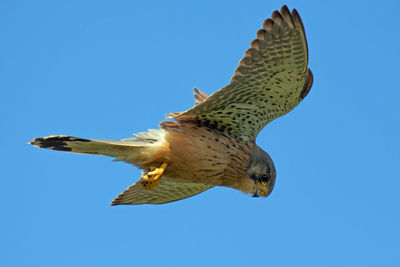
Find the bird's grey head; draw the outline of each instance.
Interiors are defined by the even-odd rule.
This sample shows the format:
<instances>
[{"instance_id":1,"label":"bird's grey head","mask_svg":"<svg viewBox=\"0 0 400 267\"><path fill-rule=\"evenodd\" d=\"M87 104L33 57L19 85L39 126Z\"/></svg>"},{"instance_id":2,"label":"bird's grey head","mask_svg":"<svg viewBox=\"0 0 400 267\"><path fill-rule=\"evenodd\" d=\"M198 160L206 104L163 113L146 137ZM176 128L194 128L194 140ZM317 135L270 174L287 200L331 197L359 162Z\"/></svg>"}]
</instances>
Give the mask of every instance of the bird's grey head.
<instances>
[{"instance_id":1,"label":"bird's grey head","mask_svg":"<svg viewBox=\"0 0 400 267\"><path fill-rule=\"evenodd\" d=\"M276 175L276 170L273 162L270 156L262 149L259 146L255 145L254 149L251 155L250 162L247 171L247 175L251 178L255 185L253 195L255 197L261 196L266 197L272 192L275 183Z\"/></svg>"}]
</instances>

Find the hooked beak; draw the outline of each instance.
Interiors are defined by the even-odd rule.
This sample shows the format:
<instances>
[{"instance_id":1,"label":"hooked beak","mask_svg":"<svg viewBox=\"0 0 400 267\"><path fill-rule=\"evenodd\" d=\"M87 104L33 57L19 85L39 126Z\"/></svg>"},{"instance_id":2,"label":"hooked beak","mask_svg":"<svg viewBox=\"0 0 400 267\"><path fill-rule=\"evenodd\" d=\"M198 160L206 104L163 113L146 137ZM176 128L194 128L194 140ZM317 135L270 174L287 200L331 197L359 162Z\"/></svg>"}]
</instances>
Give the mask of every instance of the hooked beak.
<instances>
[{"instance_id":1,"label":"hooked beak","mask_svg":"<svg viewBox=\"0 0 400 267\"><path fill-rule=\"evenodd\" d=\"M256 187L254 192L252 196L255 197L260 197L258 196L266 197L267 195L262 186L260 183L256 183Z\"/></svg>"}]
</instances>

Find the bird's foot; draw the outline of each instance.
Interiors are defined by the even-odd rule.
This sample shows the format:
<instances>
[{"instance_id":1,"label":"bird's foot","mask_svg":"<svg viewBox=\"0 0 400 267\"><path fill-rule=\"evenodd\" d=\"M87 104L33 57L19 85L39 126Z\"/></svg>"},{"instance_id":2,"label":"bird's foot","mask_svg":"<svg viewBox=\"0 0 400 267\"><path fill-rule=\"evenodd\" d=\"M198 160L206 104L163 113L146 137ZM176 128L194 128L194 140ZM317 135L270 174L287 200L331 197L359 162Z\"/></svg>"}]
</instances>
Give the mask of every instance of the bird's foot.
<instances>
[{"instance_id":1,"label":"bird's foot","mask_svg":"<svg viewBox=\"0 0 400 267\"><path fill-rule=\"evenodd\" d=\"M154 188L159 184L161 177L165 170L168 164L167 163L163 163L159 168L152 166L150 168L148 172L147 173L143 173L143 175L141 178L140 184L141 188L145 189L146 190L150 190Z\"/></svg>"}]
</instances>

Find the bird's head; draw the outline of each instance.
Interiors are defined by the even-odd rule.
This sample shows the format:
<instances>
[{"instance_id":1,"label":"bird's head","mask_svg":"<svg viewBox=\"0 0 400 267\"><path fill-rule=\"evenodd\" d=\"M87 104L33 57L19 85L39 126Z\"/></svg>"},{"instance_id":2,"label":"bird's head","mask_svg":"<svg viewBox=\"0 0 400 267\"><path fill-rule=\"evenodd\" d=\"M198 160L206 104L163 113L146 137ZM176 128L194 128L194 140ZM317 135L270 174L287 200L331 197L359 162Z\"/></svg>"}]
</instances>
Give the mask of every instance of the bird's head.
<instances>
[{"instance_id":1,"label":"bird's head","mask_svg":"<svg viewBox=\"0 0 400 267\"><path fill-rule=\"evenodd\" d=\"M253 196L256 197L260 196L267 197L272 191L275 183L276 175L276 170L273 162L270 156L262 149L257 145L255 145L254 149L251 155L250 162L247 170L247 174L250 178L254 184L254 189Z\"/></svg>"}]
</instances>

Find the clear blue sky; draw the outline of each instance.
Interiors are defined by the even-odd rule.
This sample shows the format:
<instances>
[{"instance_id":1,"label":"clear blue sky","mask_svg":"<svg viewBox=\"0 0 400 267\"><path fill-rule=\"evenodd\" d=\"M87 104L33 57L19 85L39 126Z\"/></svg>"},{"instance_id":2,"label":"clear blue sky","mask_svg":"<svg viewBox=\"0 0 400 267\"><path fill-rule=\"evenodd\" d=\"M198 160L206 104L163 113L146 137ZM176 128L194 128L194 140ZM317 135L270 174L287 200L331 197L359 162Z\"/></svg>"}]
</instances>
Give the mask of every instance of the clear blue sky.
<instances>
[{"instance_id":1,"label":"clear blue sky","mask_svg":"<svg viewBox=\"0 0 400 267\"><path fill-rule=\"evenodd\" d=\"M400 172L399 119L400 5L398 1L270 1L0 1L0 89L1 132L0 205L1 211L0 266L6 266L325 266L400 266ZM120 206L110 207L111 200L140 177L140 171L130 165L112 162L110 158L71 154L38 149L26 144L32 138L55 134L64 134L87 138L118 139L156 127L166 113L184 110L193 105L192 90L194 85L209 94L227 84L238 62L265 18L284 4L297 8L305 23L310 53L310 65L316 79L308 97L292 112L268 125L256 140L274 159L278 174L276 187L268 199L255 199L229 188L215 188L192 198L164 205Z\"/></svg>"}]
</instances>

